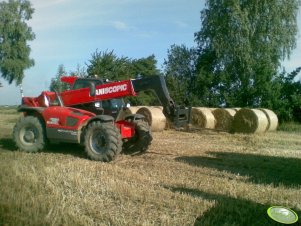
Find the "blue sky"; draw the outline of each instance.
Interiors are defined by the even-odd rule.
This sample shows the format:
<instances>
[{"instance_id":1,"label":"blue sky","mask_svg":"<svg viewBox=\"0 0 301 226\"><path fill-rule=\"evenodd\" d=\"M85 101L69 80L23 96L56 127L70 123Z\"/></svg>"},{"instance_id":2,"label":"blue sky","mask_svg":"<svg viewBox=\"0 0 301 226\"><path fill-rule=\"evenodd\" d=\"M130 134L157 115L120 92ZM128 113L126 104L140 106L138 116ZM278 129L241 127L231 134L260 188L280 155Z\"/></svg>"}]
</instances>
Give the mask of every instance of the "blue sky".
<instances>
[{"instance_id":1,"label":"blue sky","mask_svg":"<svg viewBox=\"0 0 301 226\"><path fill-rule=\"evenodd\" d=\"M31 56L35 61L35 66L25 72L25 78L23 82L24 95L29 96L37 96L43 90L48 90L51 78L55 76L59 65L63 64L67 71L75 70L77 65L85 66L97 48L99 51L112 50L119 56L124 56L132 58L140 58L155 54L160 69L167 54L167 49L173 44L184 44L189 47L194 46L194 32L200 30L200 12L204 6L204 0L97 0L31 0L35 11L32 19L29 23L36 35L36 39L30 43L32 49ZM14 84L8 85L4 80L0 79L4 87L0 88L0 105L20 104L21 99L19 89ZM289 61L283 62L288 72L301 65L301 37L299 33L298 40L298 47L293 53Z\"/></svg>"}]
</instances>

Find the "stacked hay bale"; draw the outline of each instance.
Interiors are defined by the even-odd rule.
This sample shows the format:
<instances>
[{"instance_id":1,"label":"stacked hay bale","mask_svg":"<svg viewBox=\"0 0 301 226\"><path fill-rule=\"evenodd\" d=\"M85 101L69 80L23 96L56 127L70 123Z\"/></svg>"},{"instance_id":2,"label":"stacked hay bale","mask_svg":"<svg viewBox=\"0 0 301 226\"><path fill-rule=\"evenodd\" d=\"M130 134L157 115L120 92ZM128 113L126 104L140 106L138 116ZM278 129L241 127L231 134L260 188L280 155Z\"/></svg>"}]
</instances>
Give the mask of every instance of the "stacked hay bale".
<instances>
[{"instance_id":1,"label":"stacked hay bale","mask_svg":"<svg viewBox=\"0 0 301 226\"><path fill-rule=\"evenodd\" d=\"M212 112L217 109L219 108L207 108Z\"/></svg>"},{"instance_id":2,"label":"stacked hay bale","mask_svg":"<svg viewBox=\"0 0 301 226\"><path fill-rule=\"evenodd\" d=\"M191 116L192 124L198 127L203 128L210 129L214 129L216 124L216 122L215 118L210 109L201 107L193 107L192 110L192 114Z\"/></svg>"},{"instance_id":3,"label":"stacked hay bale","mask_svg":"<svg viewBox=\"0 0 301 226\"><path fill-rule=\"evenodd\" d=\"M232 128L234 117L236 113L236 111L232 109L216 108L218 109L213 110L212 112L216 120L216 122L215 129L218 130L229 132L233 129Z\"/></svg>"},{"instance_id":4,"label":"stacked hay bale","mask_svg":"<svg viewBox=\"0 0 301 226\"><path fill-rule=\"evenodd\" d=\"M266 131L268 127L268 120L265 114L263 111L256 109L251 109L243 108L245 109L241 109L235 114L233 124L233 130L234 132L243 133L261 133L266 132Z\"/></svg>"},{"instance_id":5,"label":"stacked hay bale","mask_svg":"<svg viewBox=\"0 0 301 226\"><path fill-rule=\"evenodd\" d=\"M135 113L139 114L144 115L145 119L148 123L150 125L152 132L160 132L164 130L166 126L166 119L162 111L162 107L142 107Z\"/></svg>"},{"instance_id":6,"label":"stacked hay bale","mask_svg":"<svg viewBox=\"0 0 301 226\"><path fill-rule=\"evenodd\" d=\"M278 124L278 119L276 114L272 111L268 109L258 109L238 108L232 109L216 108L192 107L191 123L198 128L211 129L215 129L221 131L243 133L262 133L268 131L276 131ZM149 124L153 132L158 132L167 129L173 128L172 123L170 123L163 113L163 106L135 106L120 111L117 120L121 120L132 114L139 114L144 115L145 119Z\"/></svg>"},{"instance_id":7,"label":"stacked hay bale","mask_svg":"<svg viewBox=\"0 0 301 226\"><path fill-rule=\"evenodd\" d=\"M236 113L238 111L242 108L232 108Z\"/></svg>"},{"instance_id":8,"label":"stacked hay bale","mask_svg":"<svg viewBox=\"0 0 301 226\"><path fill-rule=\"evenodd\" d=\"M163 106L151 106L152 108L156 108L161 110L162 112L163 110Z\"/></svg>"},{"instance_id":9,"label":"stacked hay bale","mask_svg":"<svg viewBox=\"0 0 301 226\"><path fill-rule=\"evenodd\" d=\"M264 108L260 109L258 110L260 110L265 114L268 120L268 124L267 131L276 131L278 126L278 118L276 114L272 111L268 109L262 109Z\"/></svg>"},{"instance_id":10,"label":"stacked hay bale","mask_svg":"<svg viewBox=\"0 0 301 226\"><path fill-rule=\"evenodd\" d=\"M163 129L167 129L166 130L174 128L174 125L172 121L169 121L171 120L165 117L166 119L165 128ZM163 111L163 106L153 106L153 108L157 108L161 110L161 111L164 116Z\"/></svg>"},{"instance_id":11,"label":"stacked hay bale","mask_svg":"<svg viewBox=\"0 0 301 226\"><path fill-rule=\"evenodd\" d=\"M119 112L116 120L118 121L119 120L123 120L128 116L132 114L134 114L143 106L132 106L134 107L130 107L125 109L121 109Z\"/></svg>"}]
</instances>

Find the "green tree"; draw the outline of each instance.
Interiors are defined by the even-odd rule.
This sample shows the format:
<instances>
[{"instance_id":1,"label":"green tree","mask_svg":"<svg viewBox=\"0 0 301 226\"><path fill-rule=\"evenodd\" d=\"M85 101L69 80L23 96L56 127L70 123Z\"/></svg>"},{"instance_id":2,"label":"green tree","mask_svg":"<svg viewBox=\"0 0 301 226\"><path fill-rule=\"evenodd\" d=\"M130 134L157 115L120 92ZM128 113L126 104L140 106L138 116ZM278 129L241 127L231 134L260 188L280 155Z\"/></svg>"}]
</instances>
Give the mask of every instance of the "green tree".
<instances>
[{"instance_id":1,"label":"green tree","mask_svg":"<svg viewBox=\"0 0 301 226\"><path fill-rule=\"evenodd\" d=\"M281 122L282 121L296 121L301 122L301 86L300 79L296 79L298 75L301 71L301 67L297 67L292 73L287 73L284 71L277 76L273 81L273 89L275 94L275 98L274 98L272 103L277 114Z\"/></svg>"},{"instance_id":2,"label":"green tree","mask_svg":"<svg viewBox=\"0 0 301 226\"><path fill-rule=\"evenodd\" d=\"M195 48L189 48L184 45L172 45L167 53L167 58L164 62L164 70L167 82L168 87L172 97L176 102L178 104L185 104L189 98L190 104L197 104L196 101L195 95L197 91L195 81L196 83L196 62L197 56Z\"/></svg>"},{"instance_id":3,"label":"green tree","mask_svg":"<svg viewBox=\"0 0 301 226\"><path fill-rule=\"evenodd\" d=\"M92 77L97 76L95 77L103 78L111 80L120 80L125 79L130 77L130 61L128 58L124 57L119 57L113 52L115 51L105 51L103 52L96 50L96 52L92 54L92 58L87 65L87 70L88 76Z\"/></svg>"},{"instance_id":4,"label":"green tree","mask_svg":"<svg viewBox=\"0 0 301 226\"><path fill-rule=\"evenodd\" d=\"M206 81L208 76L209 83L207 88L216 94L213 102L218 101L220 105L233 106L268 106L273 95L272 85L272 81L277 73L281 62L284 58L289 57L292 50L296 45L297 23L297 14L300 4L300 0L254 0L250 1L236 0L221 1L217 0L207 0L205 9L201 11L201 19L202 27L200 31L195 34L196 41L198 45L199 57L197 68L200 81ZM201 98L208 101L208 95Z\"/></svg>"},{"instance_id":5,"label":"green tree","mask_svg":"<svg viewBox=\"0 0 301 226\"><path fill-rule=\"evenodd\" d=\"M96 76L101 78L105 78L111 80L117 80L132 79L138 76L142 76L143 77L148 76L157 75L161 73L156 66L157 62L154 55L144 58L136 59L132 59L125 57L119 57L112 51L105 51L103 52L96 50L96 52L92 54L92 58L87 65L87 72L90 77L94 77Z\"/></svg>"},{"instance_id":6,"label":"green tree","mask_svg":"<svg viewBox=\"0 0 301 226\"><path fill-rule=\"evenodd\" d=\"M159 69L157 69L157 61L154 55L151 55L145 58L135 59L131 60L131 65L130 70L131 78L141 77L145 77L157 75L160 75L161 73ZM160 105L160 103L156 95L153 91L149 90L149 91L140 92L138 97L128 97L124 99L129 102L133 105L135 106L142 105Z\"/></svg>"},{"instance_id":7,"label":"green tree","mask_svg":"<svg viewBox=\"0 0 301 226\"><path fill-rule=\"evenodd\" d=\"M150 55L149 57L131 60L131 70L132 78L139 76L145 77L147 76L160 75L161 73L159 69L157 69L157 61L155 57L155 55Z\"/></svg>"},{"instance_id":8,"label":"green tree","mask_svg":"<svg viewBox=\"0 0 301 226\"><path fill-rule=\"evenodd\" d=\"M87 69L86 68L81 66L78 64L76 70L74 70L69 72L70 76L85 77L87 77L88 76L87 71Z\"/></svg>"},{"instance_id":9,"label":"green tree","mask_svg":"<svg viewBox=\"0 0 301 226\"><path fill-rule=\"evenodd\" d=\"M161 73L156 66L157 62L154 55L145 58L135 59L130 59L126 57L119 57L112 51L107 51L103 52L96 50L96 52L92 54L92 58L87 65L87 71L89 77L96 77L108 79L114 81L118 81L122 80L133 79L139 76L143 77L157 75ZM153 92L149 91L145 91L140 93L138 97L126 97L125 101L130 103L135 106L138 105L159 105L158 100Z\"/></svg>"},{"instance_id":10,"label":"green tree","mask_svg":"<svg viewBox=\"0 0 301 226\"><path fill-rule=\"evenodd\" d=\"M34 40L35 36L31 29L26 22L31 19L34 11L32 7L30 2L26 0L9 0L8 2L4 1L0 2L0 68L1 76L11 84L14 80L18 86L21 83L24 77L24 70L29 68L34 65L34 60L29 57L31 50L27 42Z\"/></svg>"},{"instance_id":11,"label":"green tree","mask_svg":"<svg viewBox=\"0 0 301 226\"><path fill-rule=\"evenodd\" d=\"M66 76L67 74L66 70L65 69L64 64L63 66L62 64L58 66L57 74L54 76L56 77L51 80L50 88L49 86L50 91L56 91L61 92L67 90L69 87L70 86L66 83L60 81L62 80L60 80L62 76Z\"/></svg>"}]
</instances>

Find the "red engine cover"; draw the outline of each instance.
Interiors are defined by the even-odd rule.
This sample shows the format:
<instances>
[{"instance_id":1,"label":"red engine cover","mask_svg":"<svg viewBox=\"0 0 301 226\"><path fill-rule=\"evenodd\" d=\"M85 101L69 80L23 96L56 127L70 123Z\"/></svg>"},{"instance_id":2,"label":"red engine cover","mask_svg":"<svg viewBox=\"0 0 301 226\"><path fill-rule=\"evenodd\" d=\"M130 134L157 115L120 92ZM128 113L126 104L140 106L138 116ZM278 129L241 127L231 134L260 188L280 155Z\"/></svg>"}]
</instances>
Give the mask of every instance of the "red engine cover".
<instances>
[{"instance_id":1,"label":"red engine cover","mask_svg":"<svg viewBox=\"0 0 301 226\"><path fill-rule=\"evenodd\" d=\"M45 109L42 113L47 128L55 128L72 130L76 130L86 121L95 116L96 115L90 112L78 109L57 106L53 106L51 107L45 108Z\"/></svg>"}]
</instances>

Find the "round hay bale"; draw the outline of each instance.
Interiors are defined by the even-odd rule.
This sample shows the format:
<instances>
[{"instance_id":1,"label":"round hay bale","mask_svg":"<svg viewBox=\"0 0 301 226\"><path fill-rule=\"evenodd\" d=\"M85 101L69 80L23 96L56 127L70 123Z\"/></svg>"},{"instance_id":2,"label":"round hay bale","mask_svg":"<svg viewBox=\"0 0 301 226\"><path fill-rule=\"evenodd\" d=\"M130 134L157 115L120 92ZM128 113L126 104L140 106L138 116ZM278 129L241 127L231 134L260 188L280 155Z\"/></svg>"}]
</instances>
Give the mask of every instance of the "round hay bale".
<instances>
[{"instance_id":1,"label":"round hay bale","mask_svg":"<svg viewBox=\"0 0 301 226\"><path fill-rule=\"evenodd\" d=\"M207 108L212 112L217 109L219 108Z\"/></svg>"},{"instance_id":2,"label":"round hay bale","mask_svg":"<svg viewBox=\"0 0 301 226\"><path fill-rule=\"evenodd\" d=\"M161 109L156 107L142 107L135 113L139 114L144 115L146 120L150 126L153 133L154 132L160 132L164 130L166 126L166 119Z\"/></svg>"},{"instance_id":3,"label":"round hay bale","mask_svg":"<svg viewBox=\"0 0 301 226\"><path fill-rule=\"evenodd\" d=\"M234 132L243 133L260 133L265 132L268 126L268 120L265 114L261 111L257 109L249 109L245 108L240 110L235 114L233 124L233 128Z\"/></svg>"},{"instance_id":4,"label":"round hay bale","mask_svg":"<svg viewBox=\"0 0 301 226\"><path fill-rule=\"evenodd\" d=\"M129 107L125 109L122 109L120 110L116 119L116 121L123 120L128 116L132 114L134 114L143 106L131 106L133 107Z\"/></svg>"},{"instance_id":5,"label":"round hay bale","mask_svg":"<svg viewBox=\"0 0 301 226\"><path fill-rule=\"evenodd\" d=\"M153 108L157 108L161 110L162 112L163 110L163 106L150 106Z\"/></svg>"},{"instance_id":6,"label":"round hay bale","mask_svg":"<svg viewBox=\"0 0 301 226\"><path fill-rule=\"evenodd\" d=\"M173 123L167 118L166 117L166 121L165 128L166 130L171 129L175 128L174 127ZM151 107L160 109L162 112L163 114L163 106L151 106Z\"/></svg>"},{"instance_id":7,"label":"round hay bale","mask_svg":"<svg viewBox=\"0 0 301 226\"><path fill-rule=\"evenodd\" d=\"M166 130L171 129L175 128L174 127L174 125L172 121L170 121L167 117L166 119L166 123L165 128Z\"/></svg>"},{"instance_id":8,"label":"round hay bale","mask_svg":"<svg viewBox=\"0 0 301 226\"><path fill-rule=\"evenodd\" d=\"M242 108L230 108L236 112L240 110Z\"/></svg>"},{"instance_id":9,"label":"round hay bale","mask_svg":"<svg viewBox=\"0 0 301 226\"><path fill-rule=\"evenodd\" d=\"M267 131L276 131L278 126L278 119L277 115L271 110L267 109L260 108L262 109L258 109L262 111L263 111L266 116L268 120L268 124Z\"/></svg>"},{"instance_id":10,"label":"round hay bale","mask_svg":"<svg viewBox=\"0 0 301 226\"><path fill-rule=\"evenodd\" d=\"M215 127L216 122L215 118L210 109L201 107L193 107L192 110L191 120L193 125L197 126L201 128L214 129Z\"/></svg>"},{"instance_id":11,"label":"round hay bale","mask_svg":"<svg viewBox=\"0 0 301 226\"><path fill-rule=\"evenodd\" d=\"M230 131L231 131L235 114L236 114L236 111L232 109L218 108L220 109L217 109L212 112L216 120L216 124L215 129L229 132Z\"/></svg>"}]
</instances>

